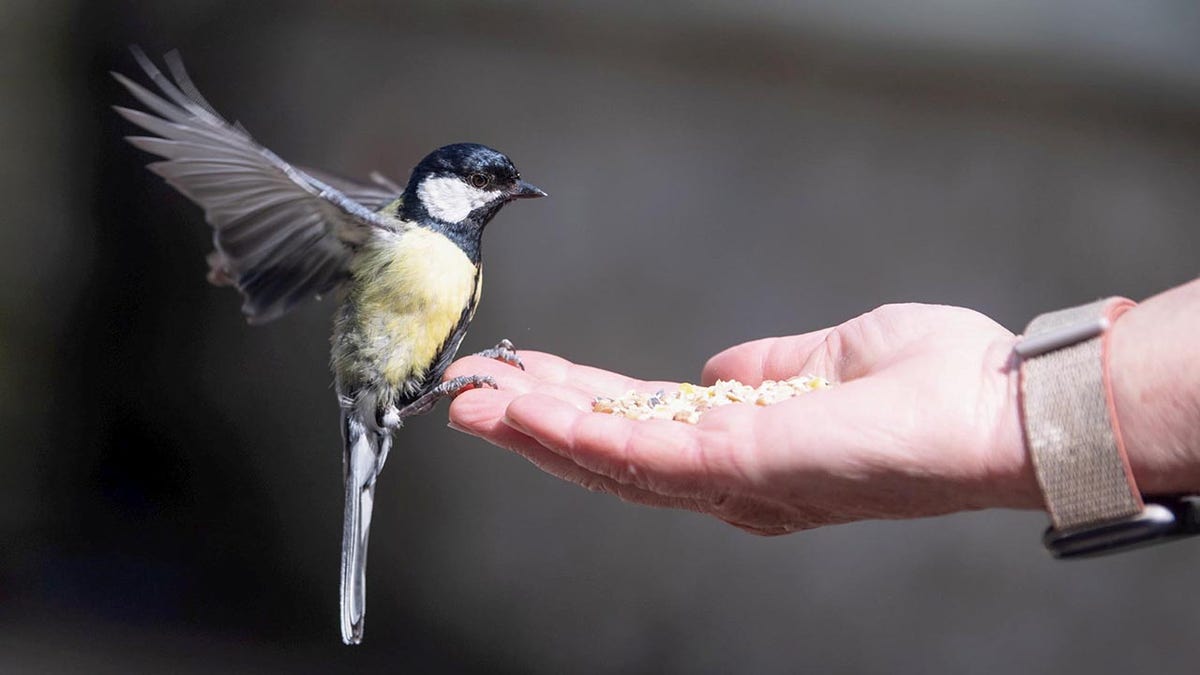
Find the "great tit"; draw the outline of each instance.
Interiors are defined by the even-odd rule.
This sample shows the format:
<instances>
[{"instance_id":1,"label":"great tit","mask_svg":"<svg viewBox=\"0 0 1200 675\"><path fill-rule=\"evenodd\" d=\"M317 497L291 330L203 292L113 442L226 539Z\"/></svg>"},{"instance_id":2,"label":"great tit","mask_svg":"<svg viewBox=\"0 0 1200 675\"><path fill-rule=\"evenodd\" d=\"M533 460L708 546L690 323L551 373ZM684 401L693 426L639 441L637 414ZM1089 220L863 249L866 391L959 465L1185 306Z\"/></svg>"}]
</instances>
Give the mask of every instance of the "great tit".
<instances>
[{"instance_id":1,"label":"great tit","mask_svg":"<svg viewBox=\"0 0 1200 675\"><path fill-rule=\"evenodd\" d=\"M508 157L483 145L463 143L438 148L418 163L404 189L375 173L371 186L291 165L255 141L241 125L226 122L200 94L174 51L165 57L170 80L135 46L133 54L161 96L117 73L112 74L149 112L115 105L120 116L154 135L127 137L134 146L163 158L147 167L201 207L213 231L214 251L208 256L210 282L235 287L243 295L242 311L252 325L274 320L305 299L338 291L342 298L334 323L331 362L341 414L345 499L341 570L341 627L343 642L356 645L362 639L365 608L365 567L375 485L392 443L392 434L409 417L428 412L439 400L472 386L496 386L488 376L466 376L440 382L462 341L479 302L482 280L481 239L484 228L504 205L514 200L546 196L542 190L524 181ZM508 340L481 354L521 365Z\"/></svg>"}]
</instances>

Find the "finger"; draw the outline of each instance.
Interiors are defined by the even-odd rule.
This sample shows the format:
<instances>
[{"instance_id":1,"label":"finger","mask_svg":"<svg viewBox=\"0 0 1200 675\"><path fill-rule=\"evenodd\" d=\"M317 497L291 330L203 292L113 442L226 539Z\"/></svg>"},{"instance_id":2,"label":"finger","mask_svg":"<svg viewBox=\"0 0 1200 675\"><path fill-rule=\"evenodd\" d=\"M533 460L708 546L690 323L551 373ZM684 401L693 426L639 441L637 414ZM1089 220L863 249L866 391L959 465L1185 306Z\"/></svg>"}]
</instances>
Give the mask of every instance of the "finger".
<instances>
[{"instance_id":1,"label":"finger","mask_svg":"<svg viewBox=\"0 0 1200 675\"><path fill-rule=\"evenodd\" d=\"M693 499L662 495L591 472L569 460L547 449L535 440L509 427L507 437L503 437L503 447L521 456L542 471L557 478L580 486L589 491L612 495L626 502L647 506L701 512L705 510L701 503Z\"/></svg>"},{"instance_id":2,"label":"finger","mask_svg":"<svg viewBox=\"0 0 1200 675\"><path fill-rule=\"evenodd\" d=\"M780 380L803 374L812 374L831 377L833 373L807 373L802 371L814 350L819 349L832 328L828 328L797 336L767 338L741 344L725 350L710 358L703 369L702 384L710 385L719 379L740 381L749 384L756 385L767 379Z\"/></svg>"},{"instance_id":3,"label":"finger","mask_svg":"<svg viewBox=\"0 0 1200 675\"><path fill-rule=\"evenodd\" d=\"M592 491L607 493L633 503L703 512L759 533L782 533L803 527L794 523L807 522L789 506L761 498L724 491L711 487L704 491L704 498L666 496L613 477L587 470L572 460L548 449L537 440L498 419L495 411L517 397L513 393L488 389L461 396L452 404L451 421L455 428L517 453L547 473L582 486Z\"/></svg>"},{"instance_id":4,"label":"finger","mask_svg":"<svg viewBox=\"0 0 1200 675\"><path fill-rule=\"evenodd\" d=\"M798 530L781 526L767 527L763 527L742 523L736 521L717 517L722 521L730 525L746 532L757 536L768 537L780 536L798 531Z\"/></svg>"},{"instance_id":5,"label":"finger","mask_svg":"<svg viewBox=\"0 0 1200 675\"><path fill-rule=\"evenodd\" d=\"M677 386L678 382L646 381L599 368L575 363L561 357L541 352L519 352L530 374L543 380L571 386L598 396L616 397L624 394L631 390L651 393L658 390Z\"/></svg>"},{"instance_id":6,"label":"finger","mask_svg":"<svg viewBox=\"0 0 1200 675\"><path fill-rule=\"evenodd\" d=\"M461 413L478 408L486 409L484 416L501 416L504 408L511 399L517 395L536 392L568 402L581 410L590 411L595 397L589 392L570 385L564 378L551 377L543 379L536 369L519 370L497 360L474 356L468 356L454 363L447 372L446 379L467 374L491 376L497 383L499 388L475 389L467 390L455 397L451 404L451 417L455 419ZM642 382L643 386L658 384Z\"/></svg>"},{"instance_id":7,"label":"finger","mask_svg":"<svg viewBox=\"0 0 1200 675\"><path fill-rule=\"evenodd\" d=\"M560 357L540 352L520 351L519 356L525 366L524 372L493 359L472 355L464 357L453 363L447 371L445 377L450 378L461 375L478 374L487 374L509 383L509 386L525 391L533 390L535 381L573 387L592 396L620 396L631 390L652 392L665 387L668 383L645 382L626 376L601 369L575 364Z\"/></svg>"},{"instance_id":8,"label":"finger","mask_svg":"<svg viewBox=\"0 0 1200 675\"><path fill-rule=\"evenodd\" d=\"M508 406L504 419L505 423L534 438L548 449L569 459L589 471L663 495L703 499L745 483L739 466L742 445L727 442L740 437L718 428L710 431L702 442L697 426L662 420L635 421L620 417L583 411L560 400L535 393L516 397Z\"/></svg>"},{"instance_id":9,"label":"finger","mask_svg":"<svg viewBox=\"0 0 1200 675\"><path fill-rule=\"evenodd\" d=\"M512 394L491 390L478 390L480 395L460 396L452 406L452 423L457 429L478 437L521 456L538 468L552 476L581 486L590 491L614 495L627 502L656 507L671 508L693 511L704 511L703 506L695 500L661 495L589 471L570 460L545 448L536 440L505 424L491 413L492 408L512 398Z\"/></svg>"},{"instance_id":10,"label":"finger","mask_svg":"<svg viewBox=\"0 0 1200 675\"><path fill-rule=\"evenodd\" d=\"M475 355L468 355L453 362L447 369L443 376L443 380L447 380L462 376L479 375L488 375L494 378L500 387L531 387L530 381L532 377L529 373L499 360Z\"/></svg>"},{"instance_id":11,"label":"finger","mask_svg":"<svg viewBox=\"0 0 1200 675\"><path fill-rule=\"evenodd\" d=\"M445 378L456 377L462 375L484 375L492 377L498 388L510 393L523 394L531 392L540 392L556 396L582 406L586 404L589 411L592 397L576 389L540 377L532 371L515 368L501 360L475 356L460 358L446 370Z\"/></svg>"},{"instance_id":12,"label":"finger","mask_svg":"<svg viewBox=\"0 0 1200 675\"><path fill-rule=\"evenodd\" d=\"M501 420L508 405L517 394L511 389L478 388L461 393L451 401L449 408L449 425L454 429L492 441L491 434L495 432L497 426L504 427Z\"/></svg>"}]
</instances>

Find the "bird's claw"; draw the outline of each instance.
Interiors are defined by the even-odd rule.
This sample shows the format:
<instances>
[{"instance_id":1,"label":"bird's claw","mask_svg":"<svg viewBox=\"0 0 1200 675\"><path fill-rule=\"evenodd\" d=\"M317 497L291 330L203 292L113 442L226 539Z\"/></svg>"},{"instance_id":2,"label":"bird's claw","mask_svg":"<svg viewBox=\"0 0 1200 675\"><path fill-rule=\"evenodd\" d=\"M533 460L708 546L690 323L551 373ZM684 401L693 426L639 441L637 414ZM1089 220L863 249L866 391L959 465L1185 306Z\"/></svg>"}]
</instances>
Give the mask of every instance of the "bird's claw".
<instances>
[{"instance_id":1,"label":"bird's claw","mask_svg":"<svg viewBox=\"0 0 1200 675\"><path fill-rule=\"evenodd\" d=\"M485 375L469 375L456 377L441 383L416 400L398 411L397 416L401 421L410 417L426 414L443 398L454 398L468 388L486 387L499 389L493 377Z\"/></svg>"},{"instance_id":2,"label":"bird's claw","mask_svg":"<svg viewBox=\"0 0 1200 675\"><path fill-rule=\"evenodd\" d=\"M475 353L478 356L499 360L516 367L525 370L523 363L516 353L516 349L512 342L507 339L502 339L495 347Z\"/></svg>"},{"instance_id":3,"label":"bird's claw","mask_svg":"<svg viewBox=\"0 0 1200 675\"><path fill-rule=\"evenodd\" d=\"M442 383L438 388L446 396L456 396L468 388L478 388L485 387L499 389L494 377L486 375L468 375L456 377Z\"/></svg>"}]
</instances>

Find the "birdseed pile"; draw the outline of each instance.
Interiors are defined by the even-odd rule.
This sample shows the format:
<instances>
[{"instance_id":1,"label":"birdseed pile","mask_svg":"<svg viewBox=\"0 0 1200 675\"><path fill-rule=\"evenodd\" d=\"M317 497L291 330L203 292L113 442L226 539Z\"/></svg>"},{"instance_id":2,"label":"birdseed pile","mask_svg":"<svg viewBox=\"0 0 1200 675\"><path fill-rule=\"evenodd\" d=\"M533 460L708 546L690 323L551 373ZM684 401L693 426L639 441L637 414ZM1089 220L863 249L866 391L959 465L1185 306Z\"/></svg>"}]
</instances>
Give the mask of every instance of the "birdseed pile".
<instances>
[{"instance_id":1,"label":"birdseed pile","mask_svg":"<svg viewBox=\"0 0 1200 675\"><path fill-rule=\"evenodd\" d=\"M618 398L596 397L591 405L594 412L612 414L635 420L660 419L696 424L703 412L712 408L734 403L750 403L760 406L767 406L807 392L830 387L830 382L824 378L813 376L798 376L783 381L766 380L758 388L733 380L719 380L711 387L702 387L687 383L681 383L676 391L669 392L662 390L652 394L630 391Z\"/></svg>"}]
</instances>

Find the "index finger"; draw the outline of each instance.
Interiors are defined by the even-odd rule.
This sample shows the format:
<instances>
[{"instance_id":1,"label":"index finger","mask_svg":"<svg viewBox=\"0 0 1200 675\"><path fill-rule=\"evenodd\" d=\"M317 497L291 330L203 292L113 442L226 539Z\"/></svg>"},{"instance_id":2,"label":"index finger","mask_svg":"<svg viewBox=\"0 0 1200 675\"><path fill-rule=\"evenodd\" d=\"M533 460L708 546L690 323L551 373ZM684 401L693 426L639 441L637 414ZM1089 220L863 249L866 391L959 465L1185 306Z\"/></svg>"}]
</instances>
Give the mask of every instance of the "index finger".
<instances>
[{"instance_id":1,"label":"index finger","mask_svg":"<svg viewBox=\"0 0 1200 675\"><path fill-rule=\"evenodd\" d=\"M750 436L751 406L746 406L740 411L726 410L719 423L699 426L664 420L634 420L582 410L562 400L538 392L515 397L508 405L502 422L535 440L547 449L572 461L590 472L666 496L700 498L725 490L745 479L753 450L743 442Z\"/></svg>"},{"instance_id":2,"label":"index finger","mask_svg":"<svg viewBox=\"0 0 1200 675\"><path fill-rule=\"evenodd\" d=\"M631 390L650 392L675 386L679 383L642 380L600 368L573 363L567 359L548 353L536 351L518 350L517 354L524 364L526 373L539 380L549 383L572 387L596 396L620 396Z\"/></svg>"}]
</instances>

